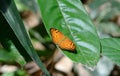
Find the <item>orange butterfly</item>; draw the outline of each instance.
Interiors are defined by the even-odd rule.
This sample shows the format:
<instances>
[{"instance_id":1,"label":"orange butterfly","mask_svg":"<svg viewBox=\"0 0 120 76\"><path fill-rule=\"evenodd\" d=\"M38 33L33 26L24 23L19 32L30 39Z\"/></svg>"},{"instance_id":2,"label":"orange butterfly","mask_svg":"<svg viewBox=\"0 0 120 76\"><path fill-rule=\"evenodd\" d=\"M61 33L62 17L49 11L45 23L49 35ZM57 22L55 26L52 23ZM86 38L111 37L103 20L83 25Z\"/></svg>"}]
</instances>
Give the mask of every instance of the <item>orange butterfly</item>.
<instances>
[{"instance_id":1,"label":"orange butterfly","mask_svg":"<svg viewBox=\"0 0 120 76\"><path fill-rule=\"evenodd\" d=\"M61 32L58 30L54 28L51 28L50 30L52 37L53 42L56 44L62 49L71 51L75 51L75 47L76 48L73 42Z\"/></svg>"}]
</instances>

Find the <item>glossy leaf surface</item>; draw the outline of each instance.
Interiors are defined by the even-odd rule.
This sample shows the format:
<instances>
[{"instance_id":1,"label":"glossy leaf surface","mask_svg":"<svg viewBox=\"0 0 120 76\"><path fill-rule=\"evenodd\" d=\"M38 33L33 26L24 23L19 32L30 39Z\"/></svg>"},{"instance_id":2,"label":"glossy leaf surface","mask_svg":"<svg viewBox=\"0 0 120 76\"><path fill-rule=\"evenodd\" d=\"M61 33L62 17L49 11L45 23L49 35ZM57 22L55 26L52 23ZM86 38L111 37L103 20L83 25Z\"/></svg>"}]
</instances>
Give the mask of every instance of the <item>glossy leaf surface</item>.
<instances>
[{"instance_id":1,"label":"glossy leaf surface","mask_svg":"<svg viewBox=\"0 0 120 76\"><path fill-rule=\"evenodd\" d=\"M72 53L68 51L63 50L62 52L68 57L75 62L80 62L89 66L94 66L97 62L99 58L100 54L100 45L99 41L95 28L88 15L80 1L81 0L38 0L42 17L43 21L48 32L50 36L50 28L54 28L59 30L60 31L66 36L72 40L76 46L76 49L77 53Z\"/></svg>"}]
</instances>

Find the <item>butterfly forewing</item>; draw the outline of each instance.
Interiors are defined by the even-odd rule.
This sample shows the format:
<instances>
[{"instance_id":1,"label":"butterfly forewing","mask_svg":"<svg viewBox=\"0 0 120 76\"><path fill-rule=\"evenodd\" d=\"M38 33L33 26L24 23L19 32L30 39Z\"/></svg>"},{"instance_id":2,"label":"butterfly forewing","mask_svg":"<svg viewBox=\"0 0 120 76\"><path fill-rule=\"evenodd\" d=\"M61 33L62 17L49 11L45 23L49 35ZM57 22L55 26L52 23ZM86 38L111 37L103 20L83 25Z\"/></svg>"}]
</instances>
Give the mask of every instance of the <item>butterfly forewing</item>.
<instances>
[{"instance_id":1,"label":"butterfly forewing","mask_svg":"<svg viewBox=\"0 0 120 76\"><path fill-rule=\"evenodd\" d=\"M56 44L58 44L61 40L65 38L65 36L59 31L57 29L51 28L50 30L52 37L53 42Z\"/></svg>"}]
</instances>

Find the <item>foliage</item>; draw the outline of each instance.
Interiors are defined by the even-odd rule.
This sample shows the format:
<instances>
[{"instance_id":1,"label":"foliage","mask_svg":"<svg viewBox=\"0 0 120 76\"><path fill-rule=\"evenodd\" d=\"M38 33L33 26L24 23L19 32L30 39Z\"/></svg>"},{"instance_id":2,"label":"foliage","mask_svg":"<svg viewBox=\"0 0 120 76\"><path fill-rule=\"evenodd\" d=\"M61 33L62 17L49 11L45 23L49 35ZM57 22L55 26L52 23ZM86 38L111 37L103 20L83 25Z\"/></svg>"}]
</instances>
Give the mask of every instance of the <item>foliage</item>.
<instances>
[{"instance_id":1,"label":"foliage","mask_svg":"<svg viewBox=\"0 0 120 76\"><path fill-rule=\"evenodd\" d=\"M119 58L120 54L119 42L119 38L111 38L114 36L120 37L118 23L116 23L116 16L118 20L118 18L120 10L120 2L117 1L119 0L99 0L101 1L95 0L91 1L88 5L88 6L90 10L90 17L85 9L80 0L36 0L38 1L32 0L29 2L33 3L31 7L27 0L21 0L23 9L26 10L30 9L30 10L34 11L34 13L38 12L42 17L43 25L45 25L40 28L30 29L28 30L30 34L29 36L28 33L27 33L23 23L20 17L16 7L14 1L10 0L1 0L0 3L0 41L2 46L0 46L0 61L3 62L7 62L11 63L16 62L23 66L26 64L24 63L31 61L31 59L34 60L44 73L49 76L50 75L46 68L39 57L40 56L44 56L48 57L54 53L55 45L50 42L52 42L51 37L50 30L51 28L55 28L62 32L62 33L73 41L76 47L76 53L70 52L62 49L57 46L57 47L63 54L69 58L74 62L79 63L92 67L96 66L100 58L100 55L105 56L112 60L115 64L120 65L120 60ZM44 45L46 49L43 51L45 52L41 51L36 53L32 43L30 41L34 39L39 42L40 42ZM94 25L93 23L90 18L91 17L94 21ZM11 76L14 76L14 73L11 73ZM38 11L40 7L40 13ZM15 2L20 1L18 0ZM8 75L6 74L7 75L2 75L4 76ZM103 35L98 35L101 34Z\"/></svg>"}]
</instances>

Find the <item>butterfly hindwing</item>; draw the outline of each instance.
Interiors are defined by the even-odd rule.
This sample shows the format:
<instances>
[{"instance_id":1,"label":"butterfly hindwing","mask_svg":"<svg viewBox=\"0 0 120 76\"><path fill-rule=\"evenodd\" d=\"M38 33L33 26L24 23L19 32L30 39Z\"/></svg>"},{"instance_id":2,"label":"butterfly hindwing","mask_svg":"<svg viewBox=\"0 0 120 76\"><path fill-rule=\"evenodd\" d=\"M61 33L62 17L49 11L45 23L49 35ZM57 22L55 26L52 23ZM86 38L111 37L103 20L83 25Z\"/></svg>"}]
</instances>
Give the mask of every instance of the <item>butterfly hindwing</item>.
<instances>
[{"instance_id":1,"label":"butterfly hindwing","mask_svg":"<svg viewBox=\"0 0 120 76\"><path fill-rule=\"evenodd\" d=\"M66 50L74 51L75 50L75 46L72 41L68 38L66 37L63 41L62 40L60 44L59 42L59 47Z\"/></svg>"}]
</instances>

